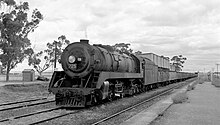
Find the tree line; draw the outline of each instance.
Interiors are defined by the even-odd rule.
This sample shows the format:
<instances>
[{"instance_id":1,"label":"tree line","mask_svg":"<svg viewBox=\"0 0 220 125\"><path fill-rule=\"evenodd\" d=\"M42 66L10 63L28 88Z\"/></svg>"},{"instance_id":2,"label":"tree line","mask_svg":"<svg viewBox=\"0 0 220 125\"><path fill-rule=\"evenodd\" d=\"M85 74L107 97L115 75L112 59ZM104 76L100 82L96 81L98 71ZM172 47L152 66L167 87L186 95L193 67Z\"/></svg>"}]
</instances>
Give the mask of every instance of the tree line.
<instances>
[{"instance_id":1,"label":"tree line","mask_svg":"<svg viewBox=\"0 0 220 125\"><path fill-rule=\"evenodd\" d=\"M183 66L184 67L183 65L187 59L188 58L181 56L183 55L177 55L173 56L170 60L172 65L174 65L175 69L175 71L182 71ZM130 48L130 44L126 43L118 43L112 46L114 50L122 53L131 53L134 51ZM134 52L134 54L142 54L142 53L141 51L138 51Z\"/></svg>"}]
</instances>

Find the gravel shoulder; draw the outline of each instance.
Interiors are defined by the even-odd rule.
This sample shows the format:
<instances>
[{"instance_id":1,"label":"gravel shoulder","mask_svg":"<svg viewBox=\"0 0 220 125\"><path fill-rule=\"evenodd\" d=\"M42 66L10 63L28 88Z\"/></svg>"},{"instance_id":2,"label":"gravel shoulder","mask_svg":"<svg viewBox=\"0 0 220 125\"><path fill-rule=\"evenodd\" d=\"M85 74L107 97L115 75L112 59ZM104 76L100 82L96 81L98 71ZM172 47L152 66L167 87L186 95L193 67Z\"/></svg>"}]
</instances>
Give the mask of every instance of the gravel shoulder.
<instances>
[{"instance_id":1,"label":"gravel shoulder","mask_svg":"<svg viewBox=\"0 0 220 125\"><path fill-rule=\"evenodd\" d=\"M188 124L197 125L216 125L220 123L220 118L219 120L220 114L220 107L219 109L220 101L220 88L217 88L212 85L211 86L211 82L205 82L202 84L197 84L195 88L195 90L187 92L188 97L189 97L188 101L184 102L185 103L175 104L173 105L168 109L166 111L163 115L157 118L151 125L190 125Z\"/></svg>"}]
</instances>

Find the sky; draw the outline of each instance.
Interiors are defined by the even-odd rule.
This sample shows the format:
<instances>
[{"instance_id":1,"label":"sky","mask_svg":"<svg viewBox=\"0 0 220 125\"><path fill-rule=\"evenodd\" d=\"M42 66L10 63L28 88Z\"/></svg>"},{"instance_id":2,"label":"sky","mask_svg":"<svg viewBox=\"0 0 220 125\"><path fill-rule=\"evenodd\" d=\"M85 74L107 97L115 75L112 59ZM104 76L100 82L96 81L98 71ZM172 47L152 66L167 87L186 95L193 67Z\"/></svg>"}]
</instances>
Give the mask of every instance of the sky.
<instances>
[{"instance_id":1,"label":"sky","mask_svg":"<svg viewBox=\"0 0 220 125\"><path fill-rule=\"evenodd\" d=\"M187 58L184 64L183 71L206 71L216 70L216 64L220 62L220 0L39 0L28 0L31 9L37 8L43 14L44 18L35 31L29 35L29 37L36 52L46 48L46 43L55 41L59 36L64 35L72 42L76 42L83 38L87 37L90 41L90 44L104 44L113 45L117 43L131 43L130 47L135 51L149 52L169 57L171 58L176 55L182 55ZM23 63L18 65L14 70L18 70L22 71L24 68L28 68L27 61L26 59Z\"/></svg>"}]
</instances>

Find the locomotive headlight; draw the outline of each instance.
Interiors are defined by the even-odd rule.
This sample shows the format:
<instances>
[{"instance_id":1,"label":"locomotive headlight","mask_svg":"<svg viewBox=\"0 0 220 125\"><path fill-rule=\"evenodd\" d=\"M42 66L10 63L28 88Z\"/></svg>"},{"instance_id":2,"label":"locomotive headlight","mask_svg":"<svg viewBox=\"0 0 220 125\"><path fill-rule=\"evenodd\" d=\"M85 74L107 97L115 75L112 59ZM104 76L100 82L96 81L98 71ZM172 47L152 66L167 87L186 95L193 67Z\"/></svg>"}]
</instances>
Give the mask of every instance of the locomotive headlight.
<instances>
[{"instance_id":1,"label":"locomotive headlight","mask_svg":"<svg viewBox=\"0 0 220 125\"><path fill-rule=\"evenodd\" d=\"M76 60L75 56L71 55L71 57L70 55L68 59L69 63L74 63Z\"/></svg>"}]
</instances>

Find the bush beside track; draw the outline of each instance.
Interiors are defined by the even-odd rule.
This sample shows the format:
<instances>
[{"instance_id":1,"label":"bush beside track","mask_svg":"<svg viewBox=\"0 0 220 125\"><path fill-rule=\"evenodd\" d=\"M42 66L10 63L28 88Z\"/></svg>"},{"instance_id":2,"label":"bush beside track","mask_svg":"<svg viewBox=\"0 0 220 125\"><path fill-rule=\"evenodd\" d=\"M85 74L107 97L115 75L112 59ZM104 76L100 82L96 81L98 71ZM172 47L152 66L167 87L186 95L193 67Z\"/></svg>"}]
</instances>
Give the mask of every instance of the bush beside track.
<instances>
[{"instance_id":1,"label":"bush beside track","mask_svg":"<svg viewBox=\"0 0 220 125\"><path fill-rule=\"evenodd\" d=\"M220 87L220 77L218 76L213 75L212 80L212 84L217 87Z\"/></svg>"}]
</instances>

